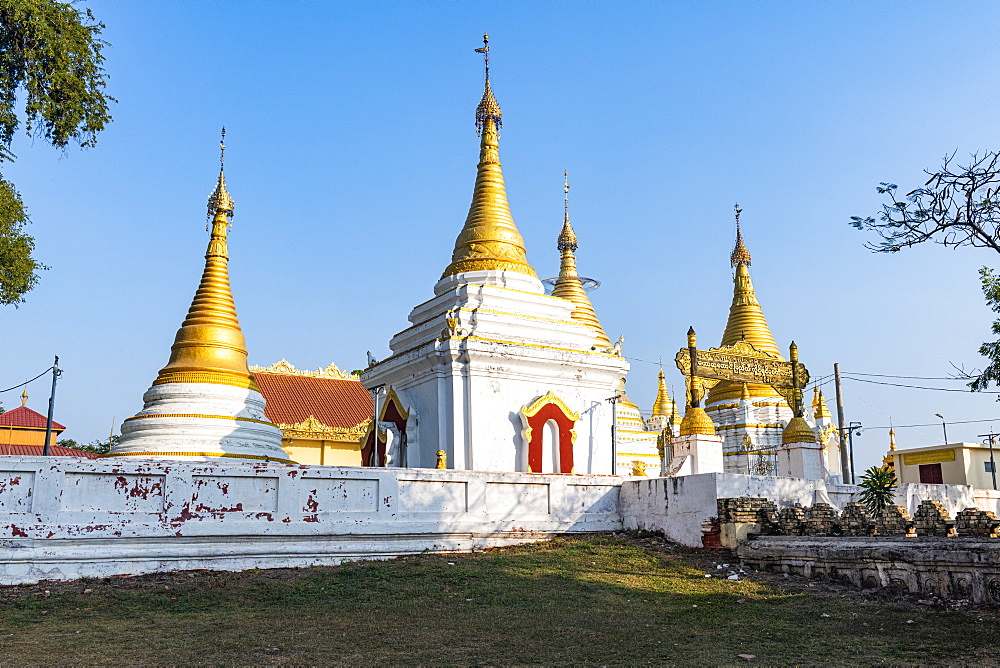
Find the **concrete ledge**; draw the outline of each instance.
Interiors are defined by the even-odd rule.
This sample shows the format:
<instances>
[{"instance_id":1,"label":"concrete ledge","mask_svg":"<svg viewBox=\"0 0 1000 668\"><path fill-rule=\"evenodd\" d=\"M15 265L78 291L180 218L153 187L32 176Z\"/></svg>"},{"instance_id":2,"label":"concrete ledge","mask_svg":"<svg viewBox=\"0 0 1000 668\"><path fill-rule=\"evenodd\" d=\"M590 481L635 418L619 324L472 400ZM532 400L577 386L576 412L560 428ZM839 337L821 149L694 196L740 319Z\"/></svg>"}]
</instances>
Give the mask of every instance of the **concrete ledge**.
<instances>
[{"instance_id":1,"label":"concrete ledge","mask_svg":"<svg viewBox=\"0 0 1000 668\"><path fill-rule=\"evenodd\" d=\"M968 600L982 604L1000 604L1000 539L948 538L921 537L900 538L762 536L740 543L736 550L742 564L756 569L796 574L814 578L825 578L869 589L897 587L912 594L932 595L951 600Z\"/></svg>"}]
</instances>

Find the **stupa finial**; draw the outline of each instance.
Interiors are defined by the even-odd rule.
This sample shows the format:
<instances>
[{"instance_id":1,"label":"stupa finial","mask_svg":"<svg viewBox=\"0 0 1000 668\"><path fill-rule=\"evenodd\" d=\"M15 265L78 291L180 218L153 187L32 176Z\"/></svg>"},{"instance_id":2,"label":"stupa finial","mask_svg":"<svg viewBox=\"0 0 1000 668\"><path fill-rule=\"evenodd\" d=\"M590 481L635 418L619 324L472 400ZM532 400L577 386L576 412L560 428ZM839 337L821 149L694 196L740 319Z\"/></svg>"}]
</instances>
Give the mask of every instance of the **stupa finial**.
<instances>
[{"instance_id":1,"label":"stupa finial","mask_svg":"<svg viewBox=\"0 0 1000 668\"><path fill-rule=\"evenodd\" d=\"M484 46L474 51L483 54L485 74L484 93L476 111L476 118L477 136L480 136L488 119L492 119L498 132L502 125L502 111L494 96L491 88L489 55L490 51L488 34L484 33L483 38Z\"/></svg>"},{"instance_id":2,"label":"stupa finial","mask_svg":"<svg viewBox=\"0 0 1000 668\"><path fill-rule=\"evenodd\" d=\"M731 264L734 268L742 264L749 266L751 265L751 256L749 252L746 248L741 233L740 218L742 210L738 203L734 207L735 212L736 228L736 240L734 248L731 254Z\"/></svg>"},{"instance_id":3,"label":"stupa finial","mask_svg":"<svg viewBox=\"0 0 1000 668\"><path fill-rule=\"evenodd\" d=\"M232 217L234 213L234 203L226 188L224 172L224 157L225 147L224 140L226 132L224 126L221 131L220 148L220 171L216 187L208 201L208 217L211 218L220 213L225 213L228 217Z\"/></svg>"},{"instance_id":4,"label":"stupa finial","mask_svg":"<svg viewBox=\"0 0 1000 668\"><path fill-rule=\"evenodd\" d=\"M501 110L493 96L490 85L488 58L488 36L484 34L484 47L475 50L487 56L485 92L476 112L476 123L480 138L480 156L472 201L466 221L455 243L451 262L442 274L442 278L467 272L489 270L507 271L537 277L536 272L527 261L523 239L510 213L499 156L499 129L501 122Z\"/></svg>"}]
</instances>

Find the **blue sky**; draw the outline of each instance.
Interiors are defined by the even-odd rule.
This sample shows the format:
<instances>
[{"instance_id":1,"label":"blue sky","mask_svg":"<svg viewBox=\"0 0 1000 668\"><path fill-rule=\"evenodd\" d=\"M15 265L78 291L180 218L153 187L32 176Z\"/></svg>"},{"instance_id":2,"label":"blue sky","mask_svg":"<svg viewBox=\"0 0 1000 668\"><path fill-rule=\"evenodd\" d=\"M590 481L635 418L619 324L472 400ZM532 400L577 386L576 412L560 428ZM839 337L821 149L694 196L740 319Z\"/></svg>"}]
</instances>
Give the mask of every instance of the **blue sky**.
<instances>
[{"instance_id":1,"label":"blue sky","mask_svg":"<svg viewBox=\"0 0 1000 668\"><path fill-rule=\"evenodd\" d=\"M580 269L604 283L591 299L612 340L624 333L631 397L645 409L655 398L656 361L663 357L672 386L683 388L671 361L692 324L703 346L718 345L731 301L732 206L741 203L755 286L779 347L794 339L814 378L830 374L835 361L848 372L937 377L983 364L976 352L993 319L979 292L977 267L998 262L988 251L927 246L888 256L870 254L848 218L877 211L880 180L912 187L947 153L999 148L1000 94L991 70L1000 56L997 3L492 2L92 2L85 3L105 25L114 120L93 150L60 153L23 137L3 174L18 186L32 216L39 258L51 267L23 307L0 309L3 343L0 390L37 374L58 354L65 369L57 399L57 419L69 426L65 436L89 442L141 408L141 395L164 363L199 279L205 245L204 206L216 178L218 129L227 126L227 178L237 205L231 238L231 276L252 363L267 364L284 357L300 368L364 366L366 349L381 358L412 307L430 297L467 212L478 154L473 119L481 88L480 35L491 33L495 93L505 113L501 153L513 214L540 275L557 274L563 169L569 170ZM1000 418L996 396L916 390L845 381L847 418L871 426L935 423ZM874 464L886 450L886 430L872 428L855 441L860 467ZM897 431L900 445L933 445L942 431L935 426ZM949 425L949 440L977 440L992 424ZM47 384L33 383L29 405L44 413ZM961 387L957 382L882 379L908 384ZM0 397L7 409L19 404L14 391Z\"/></svg>"}]
</instances>

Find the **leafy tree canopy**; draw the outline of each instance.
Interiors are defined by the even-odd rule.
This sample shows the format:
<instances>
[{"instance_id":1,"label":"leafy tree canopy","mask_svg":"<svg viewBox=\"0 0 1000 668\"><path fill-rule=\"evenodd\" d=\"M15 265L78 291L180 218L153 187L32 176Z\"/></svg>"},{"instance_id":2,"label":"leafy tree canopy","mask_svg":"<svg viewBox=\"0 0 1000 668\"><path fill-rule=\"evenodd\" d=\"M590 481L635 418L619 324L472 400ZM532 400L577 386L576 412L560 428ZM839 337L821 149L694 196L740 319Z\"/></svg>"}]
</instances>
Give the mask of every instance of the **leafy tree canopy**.
<instances>
[{"instance_id":1,"label":"leafy tree canopy","mask_svg":"<svg viewBox=\"0 0 1000 668\"><path fill-rule=\"evenodd\" d=\"M969 246L991 249L1000 254L1000 151L972 154L967 165L954 164L954 154L946 157L940 170L936 172L924 172L930 176L924 184L900 197L897 184L882 182L876 190L887 198L876 216L851 217L851 225L860 230L874 232L882 239L877 243L865 243L872 251L892 253L927 241L947 246ZM989 362L981 373L962 374L970 380L969 387L975 391L985 390L994 384L1000 386L1000 340L983 343L979 351ZM980 269L981 284L987 303L994 312L1000 313L1000 278L987 266ZM1000 336L1000 318L992 324L992 332Z\"/></svg>"},{"instance_id":2,"label":"leafy tree canopy","mask_svg":"<svg viewBox=\"0 0 1000 668\"><path fill-rule=\"evenodd\" d=\"M0 0L0 162L15 159L11 147L15 134L23 122L26 133L64 150L74 141L84 148L95 145L98 133L112 120L107 108L114 99L103 92L106 84L102 50L108 44L99 38L104 25L96 21L89 9L78 9L75 4L53 0ZM0 177L0 304L18 305L38 280L37 272L45 267L33 258L34 240L23 229L29 219L21 198L12 184Z\"/></svg>"}]
</instances>

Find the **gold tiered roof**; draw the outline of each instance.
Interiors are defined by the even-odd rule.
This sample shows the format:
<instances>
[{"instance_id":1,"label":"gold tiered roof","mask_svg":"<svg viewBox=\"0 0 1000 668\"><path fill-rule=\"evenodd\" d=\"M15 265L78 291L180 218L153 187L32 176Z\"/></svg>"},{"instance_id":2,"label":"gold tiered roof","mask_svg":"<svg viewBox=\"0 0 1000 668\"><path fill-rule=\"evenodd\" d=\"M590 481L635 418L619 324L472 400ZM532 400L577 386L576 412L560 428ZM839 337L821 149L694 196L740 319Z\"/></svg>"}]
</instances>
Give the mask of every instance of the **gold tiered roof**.
<instances>
[{"instance_id":1,"label":"gold tiered roof","mask_svg":"<svg viewBox=\"0 0 1000 668\"><path fill-rule=\"evenodd\" d=\"M505 270L537 277L536 272L527 261L523 240L510 213L499 156L499 131L502 124L502 111L493 94L490 81L488 36L484 34L484 47L476 50L485 54L486 69L484 93L476 112L476 123L481 139L480 158L472 201L466 221L456 241L451 262L444 272L441 278L469 271L488 270Z\"/></svg>"},{"instance_id":2,"label":"gold tiered roof","mask_svg":"<svg viewBox=\"0 0 1000 668\"><path fill-rule=\"evenodd\" d=\"M595 344L597 348L611 348L611 342L604 331L577 272L575 252L578 247L577 238L571 224L568 211L568 194L569 190L568 175L564 171L564 223L558 238L557 246L561 256L561 263L559 276L554 285L552 295L571 301L576 306L570 315L572 319L580 321L593 329L596 335Z\"/></svg>"},{"instance_id":3,"label":"gold tiered roof","mask_svg":"<svg viewBox=\"0 0 1000 668\"><path fill-rule=\"evenodd\" d=\"M735 270L734 281L734 293L727 324L721 343L722 346L729 346L745 340L759 350L776 355L784 361L770 331L759 302L756 297L748 268L751 263L751 256L745 245L739 225L739 215L741 211L737 206L737 231L735 245L730 257L732 266ZM743 390L738 383L720 382L709 393L708 404L724 400L740 399ZM756 398L781 396L769 385L750 383L746 385L751 396Z\"/></svg>"},{"instance_id":4,"label":"gold tiered roof","mask_svg":"<svg viewBox=\"0 0 1000 668\"><path fill-rule=\"evenodd\" d=\"M669 417L673 408L673 404L668 393L663 370L661 368L658 374L658 393L652 411L652 417L660 416L665 417Z\"/></svg>"},{"instance_id":5,"label":"gold tiered roof","mask_svg":"<svg viewBox=\"0 0 1000 668\"><path fill-rule=\"evenodd\" d=\"M223 158L216 187L208 201L208 216L212 219L210 237L202 279L186 318L176 335L168 364L159 373L153 384L176 383L207 383L229 385L258 390L247 366L247 351L244 337L239 324L229 283L227 233L234 210L234 203L226 188L224 173L224 143L220 142Z\"/></svg>"}]
</instances>

